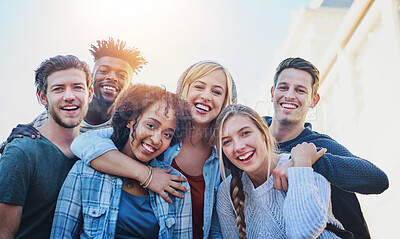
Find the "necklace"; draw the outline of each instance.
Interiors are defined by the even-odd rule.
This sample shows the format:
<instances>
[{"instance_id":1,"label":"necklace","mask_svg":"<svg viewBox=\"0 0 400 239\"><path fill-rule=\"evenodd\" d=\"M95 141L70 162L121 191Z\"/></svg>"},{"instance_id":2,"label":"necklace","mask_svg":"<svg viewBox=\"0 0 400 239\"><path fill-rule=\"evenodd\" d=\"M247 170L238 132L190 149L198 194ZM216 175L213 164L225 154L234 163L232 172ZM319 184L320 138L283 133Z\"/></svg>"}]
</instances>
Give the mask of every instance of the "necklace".
<instances>
[{"instance_id":1,"label":"necklace","mask_svg":"<svg viewBox=\"0 0 400 239\"><path fill-rule=\"evenodd\" d=\"M131 180L127 180L126 188L128 189L132 189L134 186L133 181Z\"/></svg>"}]
</instances>

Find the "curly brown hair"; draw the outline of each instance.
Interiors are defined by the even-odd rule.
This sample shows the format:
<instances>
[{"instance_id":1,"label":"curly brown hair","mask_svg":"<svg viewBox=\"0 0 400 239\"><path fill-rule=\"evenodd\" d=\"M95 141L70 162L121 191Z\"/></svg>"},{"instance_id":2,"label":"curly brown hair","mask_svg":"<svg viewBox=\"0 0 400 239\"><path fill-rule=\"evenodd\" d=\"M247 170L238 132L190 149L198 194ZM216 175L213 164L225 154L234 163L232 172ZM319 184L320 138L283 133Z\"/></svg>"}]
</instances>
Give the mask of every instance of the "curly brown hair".
<instances>
[{"instance_id":1,"label":"curly brown hair","mask_svg":"<svg viewBox=\"0 0 400 239\"><path fill-rule=\"evenodd\" d=\"M166 103L164 110L166 116L171 108L175 111L176 129L171 141L171 145L174 145L191 132L193 125L192 119L189 108L188 103L180 98L175 94L168 91L164 88L142 84L135 84L119 95L118 97L110 109L113 114L112 120L113 134L111 138L119 150L126 144L126 143L129 138L130 129L126 126L131 120L135 120L134 124L136 124L139 116L151 105L156 102L162 101Z\"/></svg>"}]
</instances>

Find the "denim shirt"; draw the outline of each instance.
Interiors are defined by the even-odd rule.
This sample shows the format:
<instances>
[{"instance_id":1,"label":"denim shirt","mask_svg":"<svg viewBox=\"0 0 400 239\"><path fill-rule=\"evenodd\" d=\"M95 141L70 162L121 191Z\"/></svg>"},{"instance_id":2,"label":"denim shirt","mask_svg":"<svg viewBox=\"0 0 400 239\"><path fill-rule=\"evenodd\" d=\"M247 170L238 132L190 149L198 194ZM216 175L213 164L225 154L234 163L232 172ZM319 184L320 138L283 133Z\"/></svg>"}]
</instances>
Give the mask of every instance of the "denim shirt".
<instances>
[{"instance_id":1,"label":"denim shirt","mask_svg":"<svg viewBox=\"0 0 400 239\"><path fill-rule=\"evenodd\" d=\"M216 196L221 180L219 168L218 156L216 147L214 145L211 156L206 161L203 167L203 176L205 181L204 204L203 231L203 238L222 238L221 228L220 230L219 222L215 208L216 202ZM118 150L110 138L113 131L111 127L107 129L104 129L92 131L79 135L73 142L71 146L72 152L86 163L89 164L94 159L111 150ZM164 153L164 158L163 163L170 165L175 157L178 155L181 149L181 143L180 143L168 148ZM185 187L189 190L189 185Z\"/></svg>"},{"instance_id":2,"label":"denim shirt","mask_svg":"<svg viewBox=\"0 0 400 239\"><path fill-rule=\"evenodd\" d=\"M118 216L121 193L123 181L121 177L101 173L86 165L82 161L78 161L74 166L67 177L61 190L58 198L51 233L51 238L114 238ZM153 192L149 191L150 201L151 207L160 227L158 238L192 238L192 225L191 204L190 189L183 199L172 197L173 203L168 203L160 196ZM171 167L154 159L149 164L154 167L169 168ZM178 171L173 169L171 173L182 176ZM188 182L182 184L188 188Z\"/></svg>"}]
</instances>

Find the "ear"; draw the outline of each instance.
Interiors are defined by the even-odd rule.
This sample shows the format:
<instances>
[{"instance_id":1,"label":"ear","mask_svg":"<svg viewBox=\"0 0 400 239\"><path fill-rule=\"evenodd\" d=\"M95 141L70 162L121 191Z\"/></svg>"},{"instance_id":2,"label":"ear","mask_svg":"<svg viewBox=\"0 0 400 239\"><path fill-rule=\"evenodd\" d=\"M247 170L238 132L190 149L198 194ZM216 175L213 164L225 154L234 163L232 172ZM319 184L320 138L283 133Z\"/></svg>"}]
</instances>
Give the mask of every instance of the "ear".
<instances>
[{"instance_id":1,"label":"ear","mask_svg":"<svg viewBox=\"0 0 400 239\"><path fill-rule=\"evenodd\" d=\"M320 95L318 93L313 97L312 102L310 106L310 108L314 108L316 106L320 99Z\"/></svg>"},{"instance_id":2,"label":"ear","mask_svg":"<svg viewBox=\"0 0 400 239\"><path fill-rule=\"evenodd\" d=\"M46 96L42 90L38 90L37 95L39 100L42 105L47 106L48 104Z\"/></svg>"},{"instance_id":3,"label":"ear","mask_svg":"<svg viewBox=\"0 0 400 239\"><path fill-rule=\"evenodd\" d=\"M92 86L90 86L89 89L89 94L88 103L92 103L91 102L93 98L93 94L94 90Z\"/></svg>"},{"instance_id":4,"label":"ear","mask_svg":"<svg viewBox=\"0 0 400 239\"><path fill-rule=\"evenodd\" d=\"M271 90L271 102L273 102L274 94L274 88L272 85Z\"/></svg>"},{"instance_id":5,"label":"ear","mask_svg":"<svg viewBox=\"0 0 400 239\"><path fill-rule=\"evenodd\" d=\"M130 129L132 127L134 119L133 121L133 119L131 120L127 123L126 127Z\"/></svg>"}]
</instances>

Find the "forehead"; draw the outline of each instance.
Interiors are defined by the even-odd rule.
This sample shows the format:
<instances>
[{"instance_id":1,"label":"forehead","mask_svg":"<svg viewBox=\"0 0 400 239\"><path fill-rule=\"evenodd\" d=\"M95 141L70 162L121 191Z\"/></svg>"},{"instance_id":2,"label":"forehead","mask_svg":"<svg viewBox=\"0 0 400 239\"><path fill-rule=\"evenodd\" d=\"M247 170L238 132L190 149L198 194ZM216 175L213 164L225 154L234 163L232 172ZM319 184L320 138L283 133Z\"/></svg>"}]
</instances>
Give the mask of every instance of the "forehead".
<instances>
[{"instance_id":1,"label":"forehead","mask_svg":"<svg viewBox=\"0 0 400 239\"><path fill-rule=\"evenodd\" d=\"M279 76L276 85L283 84L296 85L300 85L307 88L311 89L312 87L313 80L311 74L305 71L292 68L289 68L282 71Z\"/></svg>"},{"instance_id":2,"label":"forehead","mask_svg":"<svg viewBox=\"0 0 400 239\"><path fill-rule=\"evenodd\" d=\"M257 126L254 123L248 116L244 115L234 115L225 120L225 121L223 125L222 136L226 136L232 133L235 133L244 127L249 127L253 128Z\"/></svg>"},{"instance_id":3,"label":"forehead","mask_svg":"<svg viewBox=\"0 0 400 239\"><path fill-rule=\"evenodd\" d=\"M171 128L175 128L176 126L175 111L173 108L169 107L167 112L166 109L167 105L166 102L161 101L157 101L146 108L141 115L143 119L149 118L153 118L161 122L162 125L165 125Z\"/></svg>"},{"instance_id":4,"label":"forehead","mask_svg":"<svg viewBox=\"0 0 400 239\"><path fill-rule=\"evenodd\" d=\"M63 70L54 72L50 74L47 78L47 83L48 87L57 84L65 84L69 83L76 84L81 83L86 84L86 74L82 70L74 69L66 69L68 70Z\"/></svg>"},{"instance_id":5,"label":"forehead","mask_svg":"<svg viewBox=\"0 0 400 239\"><path fill-rule=\"evenodd\" d=\"M106 56L104 56L97 60L95 63L94 69L96 69L100 66L104 66L114 68L112 69L118 70L125 71L132 74L133 73L133 69L132 68L128 62L122 59L114 57Z\"/></svg>"},{"instance_id":6,"label":"forehead","mask_svg":"<svg viewBox=\"0 0 400 239\"><path fill-rule=\"evenodd\" d=\"M227 86L227 82L225 73L220 69L216 69L206 75L205 76L194 80L194 82L202 82L210 85L217 86L221 87L225 89Z\"/></svg>"}]
</instances>

